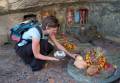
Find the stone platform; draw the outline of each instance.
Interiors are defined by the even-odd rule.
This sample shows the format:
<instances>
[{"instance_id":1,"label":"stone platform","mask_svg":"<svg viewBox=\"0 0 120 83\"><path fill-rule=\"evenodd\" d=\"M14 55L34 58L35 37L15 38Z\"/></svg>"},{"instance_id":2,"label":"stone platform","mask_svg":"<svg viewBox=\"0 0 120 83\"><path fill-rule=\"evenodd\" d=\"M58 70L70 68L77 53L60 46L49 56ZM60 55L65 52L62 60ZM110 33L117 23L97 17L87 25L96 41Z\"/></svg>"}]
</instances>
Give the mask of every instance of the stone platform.
<instances>
[{"instance_id":1,"label":"stone platform","mask_svg":"<svg viewBox=\"0 0 120 83\"><path fill-rule=\"evenodd\" d=\"M67 66L67 70L68 74L78 81L78 83L120 83L118 82L112 82L120 78L120 51L119 53L118 48L113 48L110 46L109 45L107 50L106 48L106 52L105 57L107 58L108 62L117 66L117 69L113 72L115 73L113 73L109 76L107 78L107 74L101 74L100 76L96 77L91 77L87 75L86 74L85 70L80 70L76 68L73 64L73 61L69 61L69 62ZM80 46L79 46L82 50L86 48L93 47L95 47L88 44L80 44ZM95 46L100 46L102 45L98 45L98 44ZM107 44L102 44L105 45L106 45ZM107 46L103 46L105 47Z\"/></svg>"}]
</instances>

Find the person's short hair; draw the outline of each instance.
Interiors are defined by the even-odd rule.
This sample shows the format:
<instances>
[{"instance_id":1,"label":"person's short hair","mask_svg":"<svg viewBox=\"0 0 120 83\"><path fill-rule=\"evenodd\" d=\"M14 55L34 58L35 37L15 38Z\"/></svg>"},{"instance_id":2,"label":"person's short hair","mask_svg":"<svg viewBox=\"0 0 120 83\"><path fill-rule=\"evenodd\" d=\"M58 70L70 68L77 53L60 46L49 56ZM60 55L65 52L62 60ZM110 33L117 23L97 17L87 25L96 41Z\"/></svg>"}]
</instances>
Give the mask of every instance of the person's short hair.
<instances>
[{"instance_id":1,"label":"person's short hair","mask_svg":"<svg viewBox=\"0 0 120 83\"><path fill-rule=\"evenodd\" d=\"M42 29L45 30L46 28L47 27L51 27L55 28L60 26L59 23L58 19L54 16L47 16L47 17L43 19L42 24Z\"/></svg>"},{"instance_id":2,"label":"person's short hair","mask_svg":"<svg viewBox=\"0 0 120 83\"><path fill-rule=\"evenodd\" d=\"M36 18L36 15L34 14L26 14L28 15L24 15L23 18L24 20L32 18Z\"/></svg>"}]
</instances>

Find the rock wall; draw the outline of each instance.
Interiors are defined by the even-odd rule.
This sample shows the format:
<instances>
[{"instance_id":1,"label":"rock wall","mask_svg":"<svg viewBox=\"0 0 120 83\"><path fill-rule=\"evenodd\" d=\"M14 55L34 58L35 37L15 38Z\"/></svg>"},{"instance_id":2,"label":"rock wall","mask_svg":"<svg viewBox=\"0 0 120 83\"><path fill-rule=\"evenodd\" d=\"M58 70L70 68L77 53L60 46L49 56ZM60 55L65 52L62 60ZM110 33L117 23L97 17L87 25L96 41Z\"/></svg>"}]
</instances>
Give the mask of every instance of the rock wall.
<instances>
[{"instance_id":1,"label":"rock wall","mask_svg":"<svg viewBox=\"0 0 120 83\"><path fill-rule=\"evenodd\" d=\"M106 37L110 38L114 40L114 37L118 42L120 39L120 4L119 6L120 2L119 0L97 0L94 2L95 1L89 2L79 2L79 3L77 2L72 4L68 3L60 4L54 4L50 6L49 4L49 6L45 6L41 8L37 9L40 10L40 11L36 11L37 13L39 17L41 11L42 10L50 9L54 9L52 10L56 11L56 15L58 19L59 19L62 26L61 31L64 31L64 26L66 29L66 8L70 6L72 6L74 9L85 8L89 9L88 24L92 25L96 25L97 26L99 31ZM17 23L21 21L22 21L22 16L27 13L29 13L27 12L25 13L21 13L11 14L0 16L0 40L3 41L7 41L8 39L9 30L11 27L12 26ZM5 37L2 35L6 35Z\"/></svg>"},{"instance_id":2,"label":"rock wall","mask_svg":"<svg viewBox=\"0 0 120 83\"><path fill-rule=\"evenodd\" d=\"M22 20L23 15L28 14L26 13L17 13L15 14L11 14L0 16L0 45L4 43L9 41L10 40L9 36L10 32L10 30L12 27L14 25L21 22Z\"/></svg>"},{"instance_id":3,"label":"rock wall","mask_svg":"<svg viewBox=\"0 0 120 83\"><path fill-rule=\"evenodd\" d=\"M0 16L0 44L3 44L3 42L8 41L8 34L7 36L8 32L7 33L8 29L8 15L4 15L6 16Z\"/></svg>"},{"instance_id":4,"label":"rock wall","mask_svg":"<svg viewBox=\"0 0 120 83\"><path fill-rule=\"evenodd\" d=\"M90 11L89 18L89 23L95 25L97 25L100 32L101 31L104 35L109 36L113 36L119 38L120 38L120 4L119 6L120 2L114 2L109 3L99 3L89 4L89 9L93 11Z\"/></svg>"},{"instance_id":5,"label":"rock wall","mask_svg":"<svg viewBox=\"0 0 120 83\"><path fill-rule=\"evenodd\" d=\"M81 8L87 8L89 10L88 23L85 25L96 25L98 30L99 31L107 38L111 39L112 40L116 40L114 41L120 42L120 1L116 0L117 1L107 0L97 0L101 2L91 2L87 3L89 2L85 3L75 3L67 6L72 6L75 10Z\"/></svg>"}]
</instances>

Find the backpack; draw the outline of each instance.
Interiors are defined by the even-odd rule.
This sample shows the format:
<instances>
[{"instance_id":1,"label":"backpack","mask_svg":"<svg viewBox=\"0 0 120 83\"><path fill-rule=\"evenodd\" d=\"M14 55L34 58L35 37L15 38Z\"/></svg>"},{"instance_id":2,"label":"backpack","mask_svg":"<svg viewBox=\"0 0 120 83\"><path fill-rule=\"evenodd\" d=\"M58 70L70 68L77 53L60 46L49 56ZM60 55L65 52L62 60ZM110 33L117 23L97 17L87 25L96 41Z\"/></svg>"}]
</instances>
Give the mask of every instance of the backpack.
<instances>
[{"instance_id":1,"label":"backpack","mask_svg":"<svg viewBox=\"0 0 120 83\"><path fill-rule=\"evenodd\" d=\"M23 33L29 30L30 28L35 27L37 28L40 33L42 31L39 29L40 27L38 22L36 21L37 22L33 21L31 21L27 23L23 23L15 25L10 31L11 31L10 35L10 39L13 41L18 42L21 40Z\"/></svg>"}]
</instances>

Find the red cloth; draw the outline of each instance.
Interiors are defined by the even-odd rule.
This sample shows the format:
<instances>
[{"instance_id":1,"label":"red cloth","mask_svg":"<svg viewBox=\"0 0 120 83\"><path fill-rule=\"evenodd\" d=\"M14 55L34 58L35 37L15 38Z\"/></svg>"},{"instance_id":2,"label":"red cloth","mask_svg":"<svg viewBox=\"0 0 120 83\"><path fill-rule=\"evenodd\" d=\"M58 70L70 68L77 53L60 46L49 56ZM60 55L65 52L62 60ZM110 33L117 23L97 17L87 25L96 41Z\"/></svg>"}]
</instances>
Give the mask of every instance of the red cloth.
<instances>
[{"instance_id":1,"label":"red cloth","mask_svg":"<svg viewBox=\"0 0 120 83\"><path fill-rule=\"evenodd\" d=\"M11 37L13 41L19 42L20 41L20 37L18 37L14 35L11 36Z\"/></svg>"}]
</instances>

